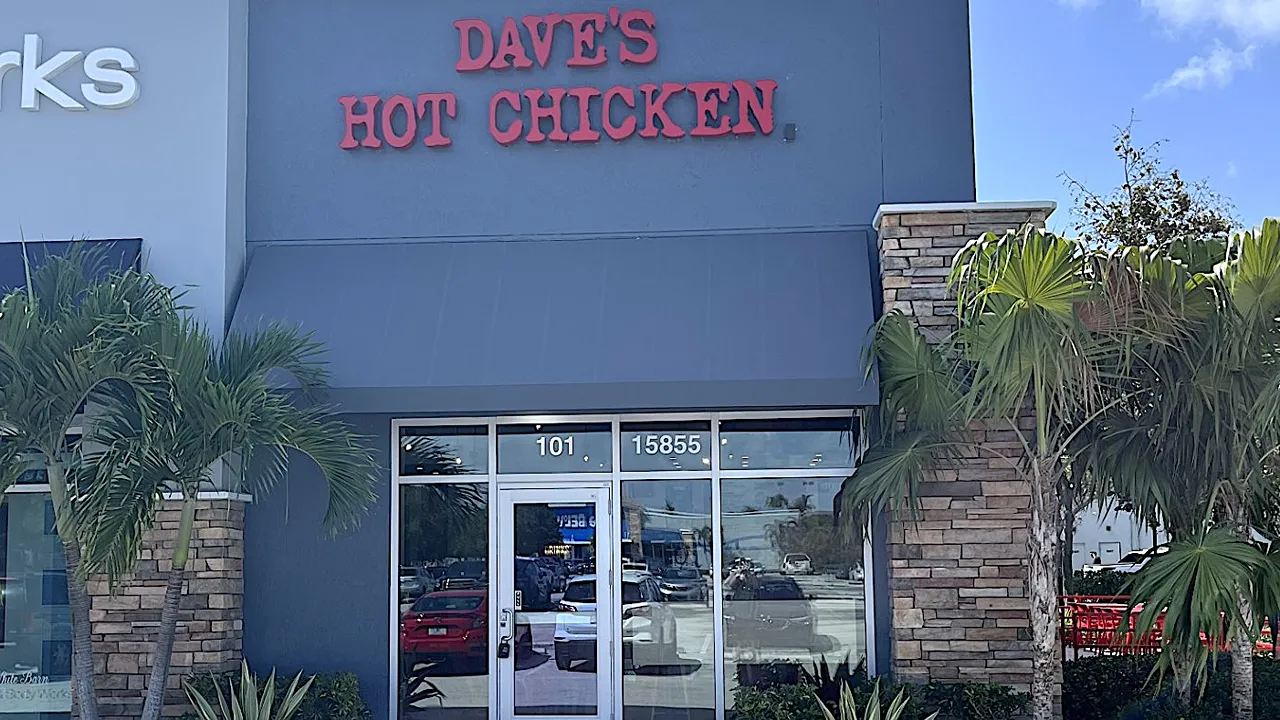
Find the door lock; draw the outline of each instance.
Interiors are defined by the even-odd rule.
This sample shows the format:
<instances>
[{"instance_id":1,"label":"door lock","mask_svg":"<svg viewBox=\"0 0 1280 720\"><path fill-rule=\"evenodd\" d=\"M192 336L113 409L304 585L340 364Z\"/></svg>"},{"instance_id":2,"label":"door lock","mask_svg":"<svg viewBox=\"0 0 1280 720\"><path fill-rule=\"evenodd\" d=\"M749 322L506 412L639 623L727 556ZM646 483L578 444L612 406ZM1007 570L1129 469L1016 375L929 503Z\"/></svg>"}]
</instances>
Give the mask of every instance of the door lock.
<instances>
[{"instance_id":1,"label":"door lock","mask_svg":"<svg viewBox=\"0 0 1280 720\"><path fill-rule=\"evenodd\" d=\"M499 624L499 630L500 634L497 651L497 655L499 659L506 659L510 657L511 653L512 627L512 610L508 608L504 608L500 611Z\"/></svg>"}]
</instances>

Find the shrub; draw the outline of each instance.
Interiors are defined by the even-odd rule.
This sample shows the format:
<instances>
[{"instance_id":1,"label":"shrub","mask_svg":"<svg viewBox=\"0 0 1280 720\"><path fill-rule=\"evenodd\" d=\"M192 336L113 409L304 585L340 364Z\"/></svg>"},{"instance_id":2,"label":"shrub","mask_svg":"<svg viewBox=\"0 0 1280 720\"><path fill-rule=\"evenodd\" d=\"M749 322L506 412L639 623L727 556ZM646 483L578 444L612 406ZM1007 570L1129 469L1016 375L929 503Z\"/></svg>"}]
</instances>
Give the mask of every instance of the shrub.
<instances>
[{"instance_id":1,"label":"shrub","mask_svg":"<svg viewBox=\"0 0 1280 720\"><path fill-rule=\"evenodd\" d=\"M358 677L353 673L317 674L310 691L292 720L369 720L372 714L360 696ZM196 692L216 704L215 681L225 689L229 680L238 692L240 682L239 673L229 673L221 676L214 676L209 674L197 675L186 678ZM280 699L287 685L276 684L276 700ZM189 713L183 716L183 720L198 720L196 715ZM263 684L263 678L256 678L260 689Z\"/></svg>"},{"instance_id":2,"label":"shrub","mask_svg":"<svg viewBox=\"0 0 1280 720\"><path fill-rule=\"evenodd\" d=\"M1028 694L1015 692L1006 686L977 684L886 684L880 687L880 699L893 698L897 693L905 691L910 701L901 716L901 720L924 720L937 711L939 720L1009 720L1020 716L1029 699ZM732 716L737 720L779 720L793 717L799 720L821 720L822 715L815 699L816 685L809 683L747 686L741 685L734 691L735 702ZM863 677L849 687L857 707L866 707L874 692L875 680ZM826 703L833 712L839 712L836 704Z\"/></svg>"},{"instance_id":3,"label":"shrub","mask_svg":"<svg viewBox=\"0 0 1280 720\"><path fill-rule=\"evenodd\" d=\"M1066 583L1066 594L1074 595L1114 596L1125 594L1125 586L1133 575L1118 573L1112 570L1104 570L1097 572L1085 573L1081 571L1074 571Z\"/></svg>"},{"instance_id":4,"label":"shrub","mask_svg":"<svg viewBox=\"0 0 1280 720\"><path fill-rule=\"evenodd\" d=\"M779 684L765 687L753 686L739 686L734 693L734 704L732 715L736 720L825 720L812 686L807 684Z\"/></svg>"},{"instance_id":5,"label":"shrub","mask_svg":"<svg viewBox=\"0 0 1280 720\"><path fill-rule=\"evenodd\" d=\"M1216 720L1230 717L1231 703L1230 657L1223 654L1210 664L1204 695L1194 694L1192 707L1183 709L1167 688L1158 686L1158 678L1147 679L1154 664L1154 657L1096 657L1070 661L1064 664L1063 720ZM1270 658L1257 657L1254 664L1255 718L1280 718L1280 662Z\"/></svg>"}]
</instances>

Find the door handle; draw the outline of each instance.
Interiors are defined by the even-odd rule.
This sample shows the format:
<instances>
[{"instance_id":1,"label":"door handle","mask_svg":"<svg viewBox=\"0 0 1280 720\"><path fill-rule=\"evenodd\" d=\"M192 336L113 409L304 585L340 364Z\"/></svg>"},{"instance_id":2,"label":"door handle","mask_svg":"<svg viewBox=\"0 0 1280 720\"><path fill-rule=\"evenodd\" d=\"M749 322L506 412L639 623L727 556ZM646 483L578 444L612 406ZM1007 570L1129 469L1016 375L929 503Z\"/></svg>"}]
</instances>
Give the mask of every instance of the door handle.
<instances>
[{"instance_id":1,"label":"door handle","mask_svg":"<svg viewBox=\"0 0 1280 720\"><path fill-rule=\"evenodd\" d=\"M513 611L509 608L502 608L500 611L499 624L499 630L500 636L497 650L499 659L505 659L510 657L510 645L513 634L513 628L512 619Z\"/></svg>"}]
</instances>

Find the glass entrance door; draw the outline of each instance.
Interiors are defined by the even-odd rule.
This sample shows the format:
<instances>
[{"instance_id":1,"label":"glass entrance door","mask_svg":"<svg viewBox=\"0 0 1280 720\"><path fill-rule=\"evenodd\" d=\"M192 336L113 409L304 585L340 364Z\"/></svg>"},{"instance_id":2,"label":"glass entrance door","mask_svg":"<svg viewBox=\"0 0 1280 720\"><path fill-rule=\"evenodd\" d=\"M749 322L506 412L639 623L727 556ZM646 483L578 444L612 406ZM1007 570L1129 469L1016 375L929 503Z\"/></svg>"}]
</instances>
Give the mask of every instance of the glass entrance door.
<instances>
[{"instance_id":1,"label":"glass entrance door","mask_svg":"<svg viewBox=\"0 0 1280 720\"><path fill-rule=\"evenodd\" d=\"M621 606L613 596L613 538L610 497L608 488L499 489L498 548L499 569L495 600L498 609L496 642L499 718L606 718L614 714L613 655L615 611Z\"/></svg>"}]
</instances>

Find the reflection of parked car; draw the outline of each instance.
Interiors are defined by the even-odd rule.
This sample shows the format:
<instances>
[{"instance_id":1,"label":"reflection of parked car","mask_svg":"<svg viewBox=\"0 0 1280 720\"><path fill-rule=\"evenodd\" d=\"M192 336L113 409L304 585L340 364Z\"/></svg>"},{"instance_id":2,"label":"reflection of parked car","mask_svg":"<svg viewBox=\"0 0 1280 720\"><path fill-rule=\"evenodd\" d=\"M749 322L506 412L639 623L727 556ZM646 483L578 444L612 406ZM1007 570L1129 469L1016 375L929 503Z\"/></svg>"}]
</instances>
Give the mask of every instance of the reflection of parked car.
<instances>
[{"instance_id":1,"label":"reflection of parked car","mask_svg":"<svg viewBox=\"0 0 1280 720\"><path fill-rule=\"evenodd\" d=\"M430 593L419 598L401 619L400 645L408 663L425 662L485 662L488 654L488 611L487 590L445 591ZM518 658L532 651L533 644L530 624L517 621L513 641Z\"/></svg>"},{"instance_id":2,"label":"reflection of parked car","mask_svg":"<svg viewBox=\"0 0 1280 720\"><path fill-rule=\"evenodd\" d=\"M1116 563L1106 564L1087 564L1082 567L1082 572L1087 573L1110 571L1129 574L1135 573L1143 567L1150 559L1168 552L1168 546L1161 546L1156 548L1136 551L1131 552L1120 558Z\"/></svg>"},{"instance_id":3,"label":"reflection of parked car","mask_svg":"<svg viewBox=\"0 0 1280 720\"><path fill-rule=\"evenodd\" d=\"M447 569L444 577L440 584L439 590L456 590L476 588L486 584L487 576L487 561L458 561L451 564Z\"/></svg>"},{"instance_id":4,"label":"reflection of parked car","mask_svg":"<svg viewBox=\"0 0 1280 720\"><path fill-rule=\"evenodd\" d=\"M808 555L801 553L789 553L784 556L781 568L783 572L791 574L813 574L813 567L811 559Z\"/></svg>"},{"instance_id":5,"label":"reflection of parked car","mask_svg":"<svg viewBox=\"0 0 1280 720\"><path fill-rule=\"evenodd\" d=\"M672 661L676 656L676 616L664 602L657 582L650 574L627 570L622 575L622 621L623 657L637 667L657 665ZM574 662L581 660L594 660L596 656L596 577L592 575L575 578L569 583L560 605L554 639L556 664L559 669L568 671Z\"/></svg>"},{"instance_id":6,"label":"reflection of parked car","mask_svg":"<svg viewBox=\"0 0 1280 720\"><path fill-rule=\"evenodd\" d=\"M434 589L434 585L431 581L428 574L416 568L410 567L401 567L399 574L399 594L402 602L413 600Z\"/></svg>"},{"instance_id":7,"label":"reflection of parked car","mask_svg":"<svg viewBox=\"0 0 1280 720\"><path fill-rule=\"evenodd\" d=\"M660 591L664 600L669 601L691 600L696 601L705 599L708 595L706 583L698 569L685 566L669 566L662 571L660 582Z\"/></svg>"},{"instance_id":8,"label":"reflection of parked car","mask_svg":"<svg viewBox=\"0 0 1280 720\"><path fill-rule=\"evenodd\" d=\"M790 577L775 575L763 575L736 585L725 602L725 631L728 643L738 646L792 648L812 649L817 646L816 623L813 608L798 583Z\"/></svg>"}]
</instances>

